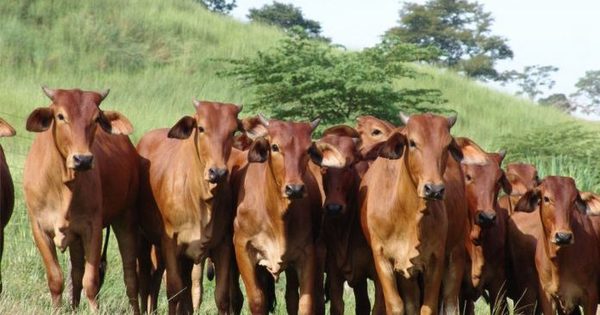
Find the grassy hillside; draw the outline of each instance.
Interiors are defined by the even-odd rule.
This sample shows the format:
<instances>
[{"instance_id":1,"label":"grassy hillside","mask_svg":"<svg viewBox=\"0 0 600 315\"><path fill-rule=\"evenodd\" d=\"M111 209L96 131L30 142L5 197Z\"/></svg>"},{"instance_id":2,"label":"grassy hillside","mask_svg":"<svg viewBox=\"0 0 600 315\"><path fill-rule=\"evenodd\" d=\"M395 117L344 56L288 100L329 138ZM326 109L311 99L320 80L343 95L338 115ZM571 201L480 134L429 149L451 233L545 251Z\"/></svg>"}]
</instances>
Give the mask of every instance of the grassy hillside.
<instances>
[{"instance_id":1,"label":"grassy hillside","mask_svg":"<svg viewBox=\"0 0 600 315\"><path fill-rule=\"evenodd\" d=\"M102 107L120 111L129 117L136 129L132 138L135 142L144 133L152 128L170 126L181 116L192 112L191 99L196 98L243 103L251 100L251 92L226 79L216 77L215 72L221 67L213 58L235 58L249 55L273 45L283 34L269 27L243 24L230 18L208 13L191 0L73 1L60 0L48 1L0 1L0 115L17 128L18 136L0 141L6 151L17 190L16 210L7 230L2 272L4 285L3 296L0 300L0 313L21 313L42 314L48 312L50 303L43 267L30 233L21 190L23 162L32 138L24 129L25 118L34 108L47 105L48 101L39 88L42 83L53 87L99 89L110 87L112 92ZM426 67L419 67L426 74L416 79L397 82L401 86L440 89L448 102L445 106L458 112L460 117L454 133L471 137L489 149L508 148L506 140L526 134L534 135L572 123L590 134L600 130L597 124L581 122L551 109L538 107L526 101L494 91L452 73ZM107 314L120 313L126 306L119 260L113 238L109 275L101 294L103 309ZM563 173L577 176L586 190L597 186L589 174L598 172L585 164L567 157L551 158L532 155L524 158L544 164L543 173ZM214 306L209 284L203 311L210 314ZM165 299L161 298L161 313L165 312ZM581 140L572 138L566 146L571 145ZM63 266L67 259L66 255L60 255ZM284 302L280 302L278 309L283 313Z\"/></svg>"}]
</instances>

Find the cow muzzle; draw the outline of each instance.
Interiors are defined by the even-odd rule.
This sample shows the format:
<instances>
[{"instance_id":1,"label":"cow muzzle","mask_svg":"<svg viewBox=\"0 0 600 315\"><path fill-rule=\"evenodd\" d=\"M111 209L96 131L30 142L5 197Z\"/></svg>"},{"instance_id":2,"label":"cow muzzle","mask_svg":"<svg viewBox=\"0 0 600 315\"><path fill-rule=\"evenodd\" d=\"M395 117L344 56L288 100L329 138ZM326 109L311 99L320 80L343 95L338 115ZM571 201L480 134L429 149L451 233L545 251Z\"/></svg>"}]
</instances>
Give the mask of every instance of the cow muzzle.
<instances>
[{"instance_id":1,"label":"cow muzzle","mask_svg":"<svg viewBox=\"0 0 600 315\"><path fill-rule=\"evenodd\" d=\"M573 244L574 242L573 233L571 232L556 232L554 236L553 243L560 246Z\"/></svg>"},{"instance_id":2,"label":"cow muzzle","mask_svg":"<svg viewBox=\"0 0 600 315\"><path fill-rule=\"evenodd\" d=\"M432 200L442 200L444 197L445 189L445 185L443 184L434 184L428 183L423 186L423 195L425 199Z\"/></svg>"},{"instance_id":3,"label":"cow muzzle","mask_svg":"<svg viewBox=\"0 0 600 315\"><path fill-rule=\"evenodd\" d=\"M331 216L335 216L339 215L343 212L344 208L344 206L340 204L334 203L329 203L324 206L327 215Z\"/></svg>"},{"instance_id":4,"label":"cow muzzle","mask_svg":"<svg viewBox=\"0 0 600 315\"><path fill-rule=\"evenodd\" d=\"M226 168L221 168L211 167L208 171L208 181L211 183L218 183L225 179L227 177L228 173L228 169Z\"/></svg>"},{"instance_id":5,"label":"cow muzzle","mask_svg":"<svg viewBox=\"0 0 600 315\"><path fill-rule=\"evenodd\" d=\"M493 211L485 211L481 210L477 212L476 220L476 224L483 228L488 228L492 226L495 223L496 219L496 213Z\"/></svg>"},{"instance_id":6,"label":"cow muzzle","mask_svg":"<svg viewBox=\"0 0 600 315\"><path fill-rule=\"evenodd\" d=\"M76 171L86 171L92 169L93 165L94 156L91 154L76 154L72 156L72 167L68 167Z\"/></svg>"},{"instance_id":7,"label":"cow muzzle","mask_svg":"<svg viewBox=\"0 0 600 315\"><path fill-rule=\"evenodd\" d=\"M305 187L303 184L289 184L285 186L285 190L284 193L287 198L292 199L298 199L304 197Z\"/></svg>"}]
</instances>

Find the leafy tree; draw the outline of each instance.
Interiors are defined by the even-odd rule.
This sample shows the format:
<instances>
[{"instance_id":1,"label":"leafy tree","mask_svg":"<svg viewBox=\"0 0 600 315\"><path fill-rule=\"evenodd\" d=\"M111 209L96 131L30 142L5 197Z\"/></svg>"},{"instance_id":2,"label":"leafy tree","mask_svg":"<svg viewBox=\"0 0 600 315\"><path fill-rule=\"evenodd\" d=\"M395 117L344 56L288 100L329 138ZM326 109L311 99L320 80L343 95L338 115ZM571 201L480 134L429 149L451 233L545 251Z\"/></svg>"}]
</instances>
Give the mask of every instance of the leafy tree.
<instances>
[{"instance_id":1,"label":"leafy tree","mask_svg":"<svg viewBox=\"0 0 600 315\"><path fill-rule=\"evenodd\" d=\"M235 0L196 0L199 2L210 11L223 14L227 14L231 12L237 5Z\"/></svg>"},{"instance_id":2,"label":"leafy tree","mask_svg":"<svg viewBox=\"0 0 600 315\"><path fill-rule=\"evenodd\" d=\"M586 71L585 75L576 82L575 86L578 90L570 96L577 98L577 103L575 107L586 113L600 113L600 70L595 70L591 71Z\"/></svg>"},{"instance_id":3,"label":"leafy tree","mask_svg":"<svg viewBox=\"0 0 600 315\"><path fill-rule=\"evenodd\" d=\"M255 91L255 100L248 105L251 110L266 113L282 119L307 119L321 117L325 125L348 122L361 115L370 114L395 121L399 109L410 111L436 109L435 105L443 102L439 90L396 88L393 81L399 78L412 78L419 74L407 62L431 58L434 52L411 45L391 42L386 42L376 47L358 52L345 52L333 45L313 40L300 29L291 32L273 48L259 52L256 56L233 60L227 60L232 66L219 75L236 77Z\"/></svg>"},{"instance_id":4,"label":"leafy tree","mask_svg":"<svg viewBox=\"0 0 600 315\"><path fill-rule=\"evenodd\" d=\"M317 38L321 38L321 24L317 21L305 18L300 8L290 4L285 4L280 2L274 1L273 4L267 4L260 8L251 8L247 16L251 21L263 23L280 27L285 30L289 30L294 27L299 27L305 31L310 37Z\"/></svg>"},{"instance_id":5,"label":"leafy tree","mask_svg":"<svg viewBox=\"0 0 600 315\"><path fill-rule=\"evenodd\" d=\"M531 101L535 100L537 96L542 95L544 89L550 90L554 87L555 82L551 77L551 75L559 70L557 67L549 65L544 66L538 65L532 65L530 66L525 66L522 72L514 70L504 72L501 76L504 84L511 82L516 82L520 89L517 95L526 95Z\"/></svg>"},{"instance_id":6,"label":"leafy tree","mask_svg":"<svg viewBox=\"0 0 600 315\"><path fill-rule=\"evenodd\" d=\"M538 99L538 103L542 105L555 107L562 111L569 113L573 110L573 105L572 103L565 94L561 93L556 93L544 98Z\"/></svg>"},{"instance_id":7,"label":"leafy tree","mask_svg":"<svg viewBox=\"0 0 600 315\"><path fill-rule=\"evenodd\" d=\"M407 3L401 8L399 25L387 31L385 36L394 36L408 43L412 43L422 47L433 46L442 51L438 63L456 69L471 77L498 80L499 74L495 69L496 61L513 57L513 52L507 43L506 38L491 34L491 27L493 20L491 13L484 11L483 6L476 2L470 2L466 0L428 0L425 4Z\"/></svg>"}]
</instances>

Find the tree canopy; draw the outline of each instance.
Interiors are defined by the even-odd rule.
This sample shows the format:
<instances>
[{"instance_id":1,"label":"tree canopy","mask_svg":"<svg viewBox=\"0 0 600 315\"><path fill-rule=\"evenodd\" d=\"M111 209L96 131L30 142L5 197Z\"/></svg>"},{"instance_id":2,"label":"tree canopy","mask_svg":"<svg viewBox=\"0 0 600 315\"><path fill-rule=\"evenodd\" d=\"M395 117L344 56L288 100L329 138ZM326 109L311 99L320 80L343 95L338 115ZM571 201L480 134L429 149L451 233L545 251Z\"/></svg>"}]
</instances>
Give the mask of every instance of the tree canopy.
<instances>
[{"instance_id":1,"label":"tree canopy","mask_svg":"<svg viewBox=\"0 0 600 315\"><path fill-rule=\"evenodd\" d=\"M576 82L575 86L578 90L570 96L574 97L577 101L575 107L585 113L600 113L600 70L593 70L589 71L586 71L585 75Z\"/></svg>"},{"instance_id":2,"label":"tree canopy","mask_svg":"<svg viewBox=\"0 0 600 315\"><path fill-rule=\"evenodd\" d=\"M251 8L247 16L251 21L263 23L280 27L285 30L289 30L294 27L298 27L305 31L310 37L317 38L321 38L321 27L320 22L304 17L302 10L300 8L293 5L275 1L271 4L267 4L260 8Z\"/></svg>"},{"instance_id":3,"label":"tree canopy","mask_svg":"<svg viewBox=\"0 0 600 315\"><path fill-rule=\"evenodd\" d=\"M223 14L227 14L231 12L237 5L235 0L196 0L199 2L210 11L219 13Z\"/></svg>"}]
</instances>

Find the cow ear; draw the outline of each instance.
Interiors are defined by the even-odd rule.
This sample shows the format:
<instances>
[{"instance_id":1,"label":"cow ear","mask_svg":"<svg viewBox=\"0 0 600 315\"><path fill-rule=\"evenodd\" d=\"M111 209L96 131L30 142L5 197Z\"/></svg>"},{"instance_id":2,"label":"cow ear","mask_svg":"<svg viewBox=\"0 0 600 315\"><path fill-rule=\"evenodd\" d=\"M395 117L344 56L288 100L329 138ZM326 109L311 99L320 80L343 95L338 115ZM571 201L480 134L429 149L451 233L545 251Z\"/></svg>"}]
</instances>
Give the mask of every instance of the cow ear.
<instances>
[{"instance_id":1,"label":"cow ear","mask_svg":"<svg viewBox=\"0 0 600 315\"><path fill-rule=\"evenodd\" d=\"M169 130L168 135L169 138L180 139L186 139L190 137L196 127L196 122L195 118L188 116L184 116Z\"/></svg>"},{"instance_id":2,"label":"cow ear","mask_svg":"<svg viewBox=\"0 0 600 315\"><path fill-rule=\"evenodd\" d=\"M31 113L27 119L26 126L26 130L33 132L42 132L48 130L54 118L52 109L48 108L37 108Z\"/></svg>"},{"instance_id":3,"label":"cow ear","mask_svg":"<svg viewBox=\"0 0 600 315\"><path fill-rule=\"evenodd\" d=\"M378 155L385 158L390 159L398 159L402 157L407 141L406 137L402 134L398 132L395 132L384 142L379 150Z\"/></svg>"},{"instance_id":4,"label":"cow ear","mask_svg":"<svg viewBox=\"0 0 600 315\"><path fill-rule=\"evenodd\" d=\"M261 163L265 162L268 158L269 150L269 142L263 136L254 140L250 146L248 152L248 162L253 163Z\"/></svg>"},{"instance_id":5,"label":"cow ear","mask_svg":"<svg viewBox=\"0 0 600 315\"><path fill-rule=\"evenodd\" d=\"M590 192L581 192L576 201L577 209L588 215L596 216L600 215L600 195L595 194Z\"/></svg>"},{"instance_id":6,"label":"cow ear","mask_svg":"<svg viewBox=\"0 0 600 315\"><path fill-rule=\"evenodd\" d=\"M453 138L448 148L448 151L455 160L459 163L461 162L464 156L461 148Z\"/></svg>"},{"instance_id":7,"label":"cow ear","mask_svg":"<svg viewBox=\"0 0 600 315\"><path fill-rule=\"evenodd\" d=\"M512 192L512 186L505 173L503 171L501 177L500 181L502 186L503 191L508 195L510 195Z\"/></svg>"},{"instance_id":8,"label":"cow ear","mask_svg":"<svg viewBox=\"0 0 600 315\"><path fill-rule=\"evenodd\" d=\"M0 120L0 137L11 137L15 135L16 133L15 129L9 124L4 120L1 117Z\"/></svg>"},{"instance_id":9,"label":"cow ear","mask_svg":"<svg viewBox=\"0 0 600 315\"><path fill-rule=\"evenodd\" d=\"M233 147L239 150L243 151L248 149L252 143L253 141L244 133L233 136L235 137L234 138L233 143Z\"/></svg>"},{"instance_id":10,"label":"cow ear","mask_svg":"<svg viewBox=\"0 0 600 315\"><path fill-rule=\"evenodd\" d=\"M125 116L118 112L114 111L101 111L97 119L97 123L101 126L102 129L108 133L119 135L130 135L133 131L133 127L131 123Z\"/></svg>"},{"instance_id":11,"label":"cow ear","mask_svg":"<svg viewBox=\"0 0 600 315\"><path fill-rule=\"evenodd\" d=\"M342 168L346 167L350 163L336 147L328 143L318 141L313 143L309 149L309 154L313 162L321 167Z\"/></svg>"},{"instance_id":12,"label":"cow ear","mask_svg":"<svg viewBox=\"0 0 600 315\"><path fill-rule=\"evenodd\" d=\"M521 198L520 198L515 207L515 211L526 212L532 212L538 207L540 198L540 192L538 189L536 189L527 191Z\"/></svg>"}]
</instances>

